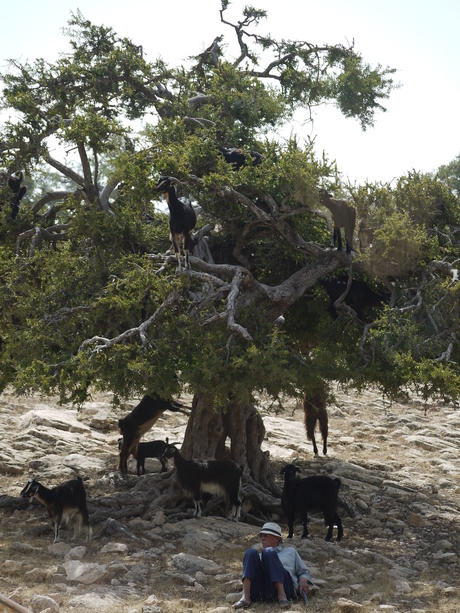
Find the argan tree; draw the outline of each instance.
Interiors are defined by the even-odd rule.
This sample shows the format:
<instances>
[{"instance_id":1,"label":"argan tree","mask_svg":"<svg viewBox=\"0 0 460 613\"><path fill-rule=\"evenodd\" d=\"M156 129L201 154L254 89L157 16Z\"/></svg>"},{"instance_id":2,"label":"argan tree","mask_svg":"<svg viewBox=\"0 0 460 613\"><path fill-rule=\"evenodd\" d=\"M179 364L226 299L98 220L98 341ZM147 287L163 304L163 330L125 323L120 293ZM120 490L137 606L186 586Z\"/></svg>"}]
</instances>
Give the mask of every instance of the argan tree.
<instances>
[{"instance_id":1,"label":"argan tree","mask_svg":"<svg viewBox=\"0 0 460 613\"><path fill-rule=\"evenodd\" d=\"M316 157L310 144L275 136L299 110L313 112L316 106L331 101L366 130L393 89L393 69L368 66L352 45L316 45L303 41L277 40L259 33L267 12L247 6L237 24L226 20L227 0L221 0L221 23L239 51L236 60L227 58L225 35L216 36L207 49L174 69L159 60L147 63L141 46L117 37L111 28L93 25L78 13L70 19L67 31L73 50L51 64L39 59L32 64L11 60L3 79L2 105L11 118L2 125L0 140L4 178L1 194L0 245L0 388L60 394L62 402L83 403L93 389L114 392L114 402L149 392L169 397L186 391L194 396L183 448L188 457L229 456L247 468L246 477L275 490L268 454L262 450L265 427L257 409L256 394L265 394L281 411L285 395L297 396L319 387L327 391L334 380L358 388L377 383L389 397L418 382L428 396L458 394L457 354L458 290L453 278L458 241L451 225L458 222L458 199L437 177L419 177L425 182L423 206L417 199L417 181L409 175L396 189L376 185L350 189L360 216L377 223L376 253L346 255L329 248L331 225L329 213L319 205L320 185L347 195L333 163ZM159 174L175 177L178 195L190 199L199 212L190 272L175 275L175 257L169 253L167 215L154 190ZM392 292L392 302L361 321L343 298L337 302L339 318L332 322L327 310L327 297L317 282L339 269L351 278L355 274ZM9 215L7 176L20 168L29 186L16 220ZM220 148L238 148L247 158L240 168L226 162ZM403 244L408 248L395 264L394 254ZM437 365L436 382L430 383L427 373ZM263 157L254 165L251 150ZM447 230L451 239L440 242Z\"/></svg>"}]
</instances>

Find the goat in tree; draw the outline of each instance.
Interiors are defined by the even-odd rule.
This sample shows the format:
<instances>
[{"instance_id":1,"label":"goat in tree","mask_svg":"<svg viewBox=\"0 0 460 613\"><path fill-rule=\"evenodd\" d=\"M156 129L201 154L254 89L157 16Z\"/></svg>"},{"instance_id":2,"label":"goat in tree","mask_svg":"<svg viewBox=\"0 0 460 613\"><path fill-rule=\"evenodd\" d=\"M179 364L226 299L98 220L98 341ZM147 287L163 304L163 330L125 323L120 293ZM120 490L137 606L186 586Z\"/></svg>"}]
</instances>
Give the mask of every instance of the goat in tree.
<instances>
[{"instance_id":1,"label":"goat in tree","mask_svg":"<svg viewBox=\"0 0 460 613\"><path fill-rule=\"evenodd\" d=\"M338 252L342 250L342 245L341 228L343 227L345 231L346 247L346 252L350 253L352 249L354 232L356 220L356 209L345 199L338 199L334 198L325 190L321 188L320 193L321 202L331 213L333 221L333 235L331 247L335 247L336 239Z\"/></svg>"},{"instance_id":2,"label":"goat in tree","mask_svg":"<svg viewBox=\"0 0 460 613\"><path fill-rule=\"evenodd\" d=\"M228 164L232 164L236 170L238 170L247 163L252 162L252 165L255 166L261 163L263 156L258 152L249 149L246 153L244 149L231 147L231 148L222 147L218 145L216 145L218 149L223 156L225 160Z\"/></svg>"},{"instance_id":3,"label":"goat in tree","mask_svg":"<svg viewBox=\"0 0 460 613\"><path fill-rule=\"evenodd\" d=\"M196 214L191 204L187 201L178 198L174 184L175 179L168 176L161 176L158 181L155 190L163 195L168 205L170 215L169 219L170 237L178 263L177 271L181 273L182 269L180 255L180 241L182 238L184 243L185 265L185 269L190 269L189 254L192 240L191 235L196 223Z\"/></svg>"},{"instance_id":4,"label":"goat in tree","mask_svg":"<svg viewBox=\"0 0 460 613\"><path fill-rule=\"evenodd\" d=\"M343 302L352 308L360 321L367 321L367 315L371 315L370 310L376 308L380 308L389 303L391 297L388 292L372 288L364 281L357 279L353 279L347 292L348 282L348 277L345 275L337 275L319 281L326 291L329 297L330 301L328 308L329 313L335 321L338 317L338 313L336 307L336 302L344 295Z\"/></svg>"},{"instance_id":5,"label":"goat in tree","mask_svg":"<svg viewBox=\"0 0 460 613\"><path fill-rule=\"evenodd\" d=\"M23 173L21 170L18 177L16 172L10 176L8 181L8 185L13 195L10 202L12 211L11 215L14 220L18 214L20 202L27 191L27 187L25 185L21 185L23 178Z\"/></svg>"}]
</instances>

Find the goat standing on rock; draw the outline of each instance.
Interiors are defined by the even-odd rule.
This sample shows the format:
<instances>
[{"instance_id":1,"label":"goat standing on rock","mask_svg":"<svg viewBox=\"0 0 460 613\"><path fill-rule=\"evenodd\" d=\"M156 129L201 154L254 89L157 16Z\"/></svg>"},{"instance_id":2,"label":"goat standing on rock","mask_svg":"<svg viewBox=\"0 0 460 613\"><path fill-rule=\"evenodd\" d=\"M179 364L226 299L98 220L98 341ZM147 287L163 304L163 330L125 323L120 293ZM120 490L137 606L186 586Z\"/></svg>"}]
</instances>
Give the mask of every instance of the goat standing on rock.
<instances>
[{"instance_id":1,"label":"goat standing on rock","mask_svg":"<svg viewBox=\"0 0 460 613\"><path fill-rule=\"evenodd\" d=\"M340 541L343 536L342 522L337 513L338 493L341 483L339 478L333 479L327 476L314 476L300 479L295 474L300 471L299 467L293 464L288 464L280 471L284 476L284 486L281 499L283 510L287 518L289 531L288 538L292 538L295 518L299 516L303 524L302 538L306 538L308 534L307 523L307 510L323 511L325 525L329 527L325 540L330 541L332 537L334 525L337 525L338 534L336 539Z\"/></svg>"},{"instance_id":2,"label":"goat standing on rock","mask_svg":"<svg viewBox=\"0 0 460 613\"><path fill-rule=\"evenodd\" d=\"M169 444L169 440L167 437L165 441L161 440L156 440L148 442L139 442L134 457L137 462L137 475L140 476L142 469L142 474L145 474L145 458L158 458L162 467L160 472L167 472L166 460L162 456L166 448ZM118 445L120 452L123 445L123 437L118 439Z\"/></svg>"},{"instance_id":3,"label":"goat standing on rock","mask_svg":"<svg viewBox=\"0 0 460 613\"><path fill-rule=\"evenodd\" d=\"M343 227L345 231L346 247L346 253L352 252L354 230L356 221L356 209L345 199L338 199L334 198L325 190L321 188L320 193L321 202L331 213L333 221L333 235L331 247L335 247L335 243L337 238L337 250L342 251L342 245L341 228Z\"/></svg>"},{"instance_id":4,"label":"goat standing on rock","mask_svg":"<svg viewBox=\"0 0 460 613\"><path fill-rule=\"evenodd\" d=\"M177 197L176 191L173 178L168 176L161 176L155 188L156 191L163 194L168 205L170 215L169 219L170 237L178 263L177 271L181 273L182 269L180 255L180 242L182 237L184 243L185 265L185 269L190 270L189 253L191 246L191 235L196 223L196 214L191 204Z\"/></svg>"},{"instance_id":5,"label":"goat standing on rock","mask_svg":"<svg viewBox=\"0 0 460 613\"><path fill-rule=\"evenodd\" d=\"M91 539L91 529L86 501L86 493L81 476L76 479L71 480L64 483L51 489L50 490L34 479L30 479L21 492L21 497L26 498L31 498L35 496L41 503L47 507L48 513L55 532L54 544L59 542L59 533L62 521L64 520L74 524L74 539L80 534L82 522L86 528L87 534L86 539L88 543Z\"/></svg>"},{"instance_id":6,"label":"goat standing on rock","mask_svg":"<svg viewBox=\"0 0 460 613\"><path fill-rule=\"evenodd\" d=\"M170 445L163 454L164 458L173 457L179 483L184 490L192 495L195 507L194 518L201 518L201 496L203 492L214 494L222 494L232 506L231 516L234 521L238 521L241 509L242 468L232 461L228 460L210 460L206 461L186 460L174 446Z\"/></svg>"}]
</instances>

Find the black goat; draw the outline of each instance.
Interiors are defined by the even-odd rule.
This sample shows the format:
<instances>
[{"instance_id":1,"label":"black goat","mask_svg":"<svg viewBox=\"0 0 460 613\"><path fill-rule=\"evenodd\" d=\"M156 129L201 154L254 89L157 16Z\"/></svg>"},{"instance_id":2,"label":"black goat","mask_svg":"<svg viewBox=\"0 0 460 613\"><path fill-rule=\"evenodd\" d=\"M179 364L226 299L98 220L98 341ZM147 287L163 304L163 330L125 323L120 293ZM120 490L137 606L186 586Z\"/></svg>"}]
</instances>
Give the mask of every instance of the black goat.
<instances>
[{"instance_id":1,"label":"black goat","mask_svg":"<svg viewBox=\"0 0 460 613\"><path fill-rule=\"evenodd\" d=\"M139 442L136 455L134 456L137 461L137 475L139 476L142 468L142 474L145 474L145 458L158 458L162 467L160 472L167 472L166 460L162 456L166 448L169 444L169 440L167 437L165 441L161 440L157 440L148 442ZM118 438L118 446L120 451L123 443L123 438Z\"/></svg>"},{"instance_id":2,"label":"black goat","mask_svg":"<svg viewBox=\"0 0 460 613\"><path fill-rule=\"evenodd\" d=\"M326 408L326 403L325 394L320 390L315 392L310 396L308 392L305 392L303 403L304 417L304 421L307 435L307 439L312 441L315 455L317 455L318 451L314 435L316 424L318 421L323 441L323 454L327 455L328 418L328 414Z\"/></svg>"},{"instance_id":3,"label":"black goat","mask_svg":"<svg viewBox=\"0 0 460 613\"><path fill-rule=\"evenodd\" d=\"M355 311L358 318L362 321L366 321L366 311L373 308L380 307L389 302L390 297L388 292L373 289L362 280L353 279L349 289L343 301ZM347 275L338 275L319 281L329 295L330 302L328 310L333 319L338 319L338 313L335 306L335 302L343 295L347 287L348 279Z\"/></svg>"},{"instance_id":4,"label":"black goat","mask_svg":"<svg viewBox=\"0 0 460 613\"><path fill-rule=\"evenodd\" d=\"M196 223L196 214L191 204L187 201L182 200L177 197L175 187L173 184L174 178L167 176L161 176L158 181L155 190L164 195L170 212L169 221L170 237L178 263L177 271L181 272L180 245L181 237L184 243L185 265L185 269L190 269L189 254L192 239L191 235Z\"/></svg>"},{"instance_id":5,"label":"black goat","mask_svg":"<svg viewBox=\"0 0 460 613\"><path fill-rule=\"evenodd\" d=\"M86 501L86 493L81 476L76 479L71 480L64 483L49 490L35 479L30 479L21 492L21 497L28 498L36 497L41 503L47 507L48 513L55 531L54 543L59 542L59 531L63 520L74 524L74 540L80 533L82 523L86 528L86 539L89 543L91 539L91 529Z\"/></svg>"},{"instance_id":6,"label":"black goat","mask_svg":"<svg viewBox=\"0 0 460 613\"><path fill-rule=\"evenodd\" d=\"M10 176L8 181L8 185L13 195L10 202L12 211L11 215L13 219L15 219L19 211L20 202L27 191L27 187L25 185L21 185L23 178L23 171L19 172L19 177L16 172Z\"/></svg>"},{"instance_id":7,"label":"black goat","mask_svg":"<svg viewBox=\"0 0 460 613\"><path fill-rule=\"evenodd\" d=\"M228 148L222 147L217 145L218 150L220 151L224 158L226 162L233 165L235 169L239 169L247 163L247 162L252 161L252 165L255 166L261 163L263 158L262 154L252 150L245 151L245 150L237 148Z\"/></svg>"},{"instance_id":8,"label":"black goat","mask_svg":"<svg viewBox=\"0 0 460 613\"><path fill-rule=\"evenodd\" d=\"M170 445L163 454L165 458L173 457L179 483L183 489L193 497L195 508L194 517L199 518L202 512L201 508L202 492L224 495L228 503L232 505L231 516L234 521L238 521L241 509L241 491L243 470L232 461L228 460L210 460L206 461L186 460L174 446Z\"/></svg>"},{"instance_id":9,"label":"black goat","mask_svg":"<svg viewBox=\"0 0 460 613\"><path fill-rule=\"evenodd\" d=\"M284 486L281 499L283 509L288 522L288 538L292 538L295 518L299 516L303 524L302 538L306 538L308 534L307 523L307 510L313 510L322 511L325 525L329 527L325 540L330 542L333 532L333 526L337 524L337 540L340 541L343 536L342 522L337 513L338 493L341 483L339 478L333 479L327 476L314 476L300 479L295 474L301 470L295 464L288 464L280 471L284 476Z\"/></svg>"},{"instance_id":10,"label":"black goat","mask_svg":"<svg viewBox=\"0 0 460 613\"><path fill-rule=\"evenodd\" d=\"M321 203L330 210L333 221L333 235L331 247L335 247L336 239L338 252L342 250L342 245L341 228L343 227L345 231L346 247L346 252L350 253L353 246L353 237L356 220L356 209L345 199L336 199L324 189L320 189L320 195Z\"/></svg>"},{"instance_id":11,"label":"black goat","mask_svg":"<svg viewBox=\"0 0 460 613\"><path fill-rule=\"evenodd\" d=\"M181 404L170 400L166 400L157 396L146 395L130 414L118 421L119 430L123 437L120 449L119 462L118 468L122 473L127 473L127 462L129 455L137 456L137 450L141 436L151 428L166 410L177 412L182 411Z\"/></svg>"}]
</instances>

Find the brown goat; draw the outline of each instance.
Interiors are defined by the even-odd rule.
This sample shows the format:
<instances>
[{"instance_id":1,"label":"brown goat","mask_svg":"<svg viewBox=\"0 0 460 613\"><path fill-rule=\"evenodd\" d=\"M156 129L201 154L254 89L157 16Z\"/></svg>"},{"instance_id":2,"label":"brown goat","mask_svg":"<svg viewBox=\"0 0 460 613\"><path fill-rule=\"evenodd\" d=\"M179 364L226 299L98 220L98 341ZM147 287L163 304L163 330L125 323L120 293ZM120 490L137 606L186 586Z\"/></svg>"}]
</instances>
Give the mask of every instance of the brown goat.
<instances>
[{"instance_id":1,"label":"brown goat","mask_svg":"<svg viewBox=\"0 0 460 613\"><path fill-rule=\"evenodd\" d=\"M319 390L310 395L306 392L305 392L303 404L304 416L304 421L307 435L307 439L312 441L315 455L317 455L318 451L314 434L317 421L319 421L319 425L323 441L323 454L327 455L328 418L326 407L326 398L324 392Z\"/></svg>"},{"instance_id":2,"label":"brown goat","mask_svg":"<svg viewBox=\"0 0 460 613\"><path fill-rule=\"evenodd\" d=\"M337 247L338 251L342 251L342 239L340 229L343 227L345 231L346 247L346 252L350 254L353 244L353 238L356 220L356 209L345 199L338 199L334 198L325 190L321 189L320 194L321 202L331 213L333 221L333 235L331 247L335 247L335 243L337 238Z\"/></svg>"},{"instance_id":3,"label":"brown goat","mask_svg":"<svg viewBox=\"0 0 460 613\"><path fill-rule=\"evenodd\" d=\"M119 444L120 451L118 468L122 473L126 474L128 470L127 461L130 455L137 457L140 438L155 424L165 411L184 412L181 408L182 404L168 399L164 399L156 395L145 395L137 406L128 415L123 418L118 420L119 430L123 437Z\"/></svg>"}]
</instances>

